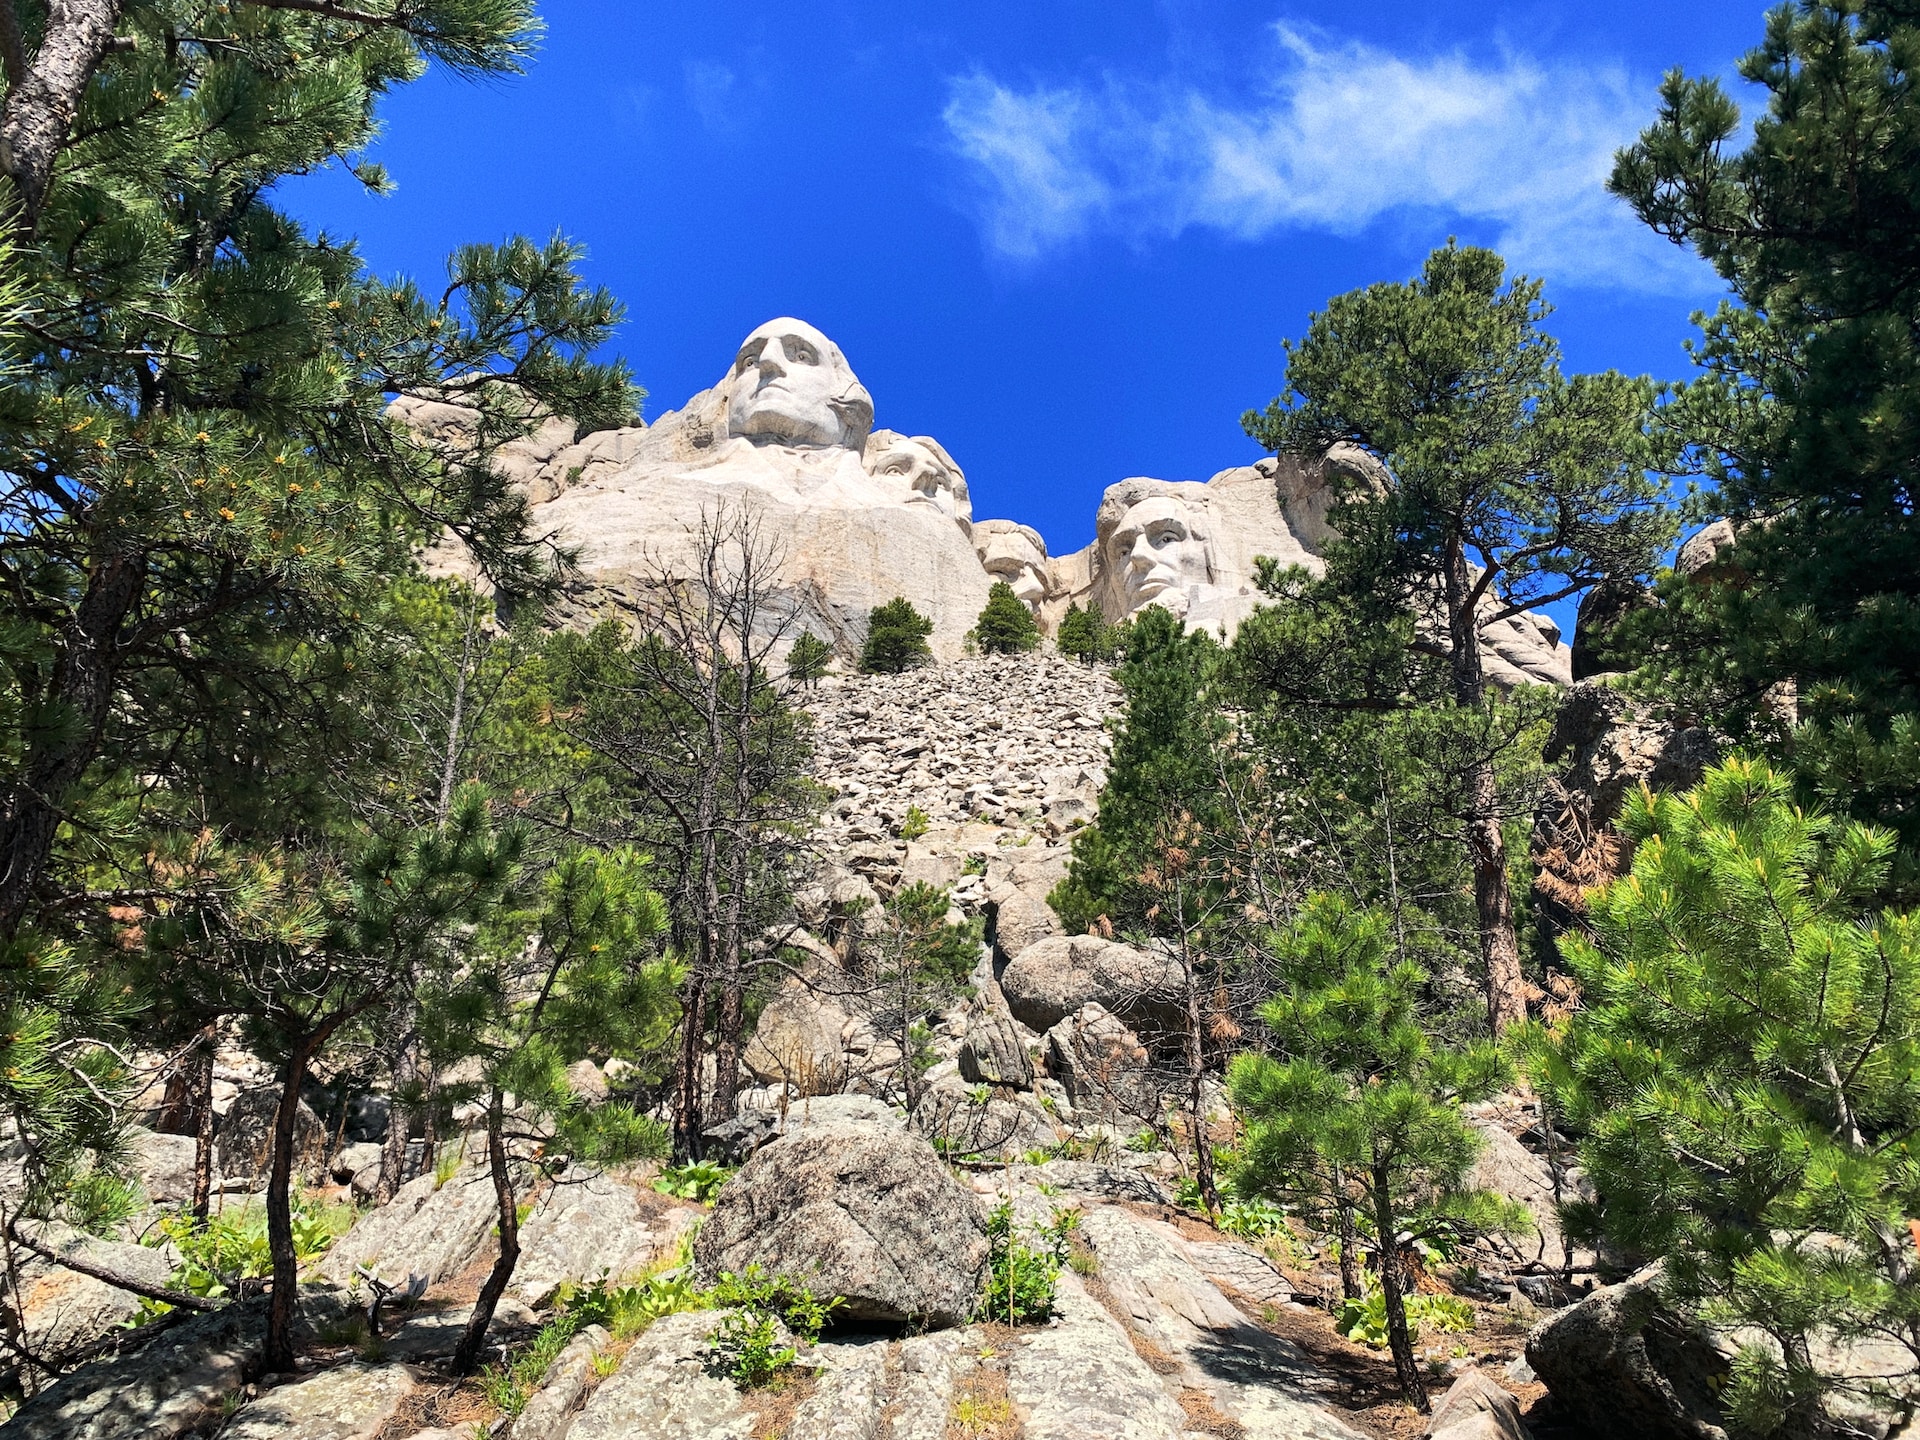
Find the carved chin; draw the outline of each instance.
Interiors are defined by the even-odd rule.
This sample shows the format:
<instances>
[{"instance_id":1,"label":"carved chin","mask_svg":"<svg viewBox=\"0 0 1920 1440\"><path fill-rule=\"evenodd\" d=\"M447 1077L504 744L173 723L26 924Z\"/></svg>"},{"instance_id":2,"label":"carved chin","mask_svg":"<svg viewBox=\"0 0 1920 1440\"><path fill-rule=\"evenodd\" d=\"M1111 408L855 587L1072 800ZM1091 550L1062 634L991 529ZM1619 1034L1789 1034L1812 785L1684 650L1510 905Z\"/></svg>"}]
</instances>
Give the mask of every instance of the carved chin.
<instances>
[{"instance_id":1,"label":"carved chin","mask_svg":"<svg viewBox=\"0 0 1920 1440\"><path fill-rule=\"evenodd\" d=\"M759 405L746 408L735 416L730 427L733 433L760 443L775 443L800 446L821 446L842 444L844 440L839 418L826 407L789 408L778 405Z\"/></svg>"}]
</instances>

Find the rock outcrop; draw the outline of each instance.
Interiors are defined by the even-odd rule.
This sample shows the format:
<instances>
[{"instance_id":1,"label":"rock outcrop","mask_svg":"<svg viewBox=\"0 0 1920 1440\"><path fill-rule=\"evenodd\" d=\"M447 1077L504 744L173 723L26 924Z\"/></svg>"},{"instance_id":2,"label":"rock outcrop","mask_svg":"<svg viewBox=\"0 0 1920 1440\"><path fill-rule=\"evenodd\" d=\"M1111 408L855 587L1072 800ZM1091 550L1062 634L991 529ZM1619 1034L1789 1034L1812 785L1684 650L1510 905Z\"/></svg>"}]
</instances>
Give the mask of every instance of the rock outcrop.
<instances>
[{"instance_id":1,"label":"rock outcrop","mask_svg":"<svg viewBox=\"0 0 1920 1440\"><path fill-rule=\"evenodd\" d=\"M694 1248L696 1268L707 1279L754 1264L805 1287L823 1300L841 1296L846 1319L939 1326L958 1324L971 1315L988 1255L984 1216L971 1193L960 1187L927 1142L896 1127L869 1124L815 1124L760 1149L721 1192Z\"/></svg>"},{"instance_id":2,"label":"rock outcrop","mask_svg":"<svg viewBox=\"0 0 1920 1440\"><path fill-rule=\"evenodd\" d=\"M1035 1031L1046 1032L1089 1004L1099 1006L1145 1034L1163 1033L1179 1027L1185 1012L1181 970L1174 960L1153 952L1095 936L1057 936L1022 950L999 979L1012 1016Z\"/></svg>"}]
</instances>

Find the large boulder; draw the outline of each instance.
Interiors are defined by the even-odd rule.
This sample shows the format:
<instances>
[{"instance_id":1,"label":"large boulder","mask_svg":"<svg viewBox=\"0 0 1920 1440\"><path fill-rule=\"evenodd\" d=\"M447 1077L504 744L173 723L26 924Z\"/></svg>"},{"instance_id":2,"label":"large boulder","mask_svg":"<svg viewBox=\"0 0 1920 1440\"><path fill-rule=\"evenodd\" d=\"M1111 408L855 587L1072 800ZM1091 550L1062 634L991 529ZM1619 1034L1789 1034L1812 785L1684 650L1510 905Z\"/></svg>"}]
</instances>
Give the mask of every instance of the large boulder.
<instances>
[{"instance_id":1,"label":"large boulder","mask_svg":"<svg viewBox=\"0 0 1920 1440\"><path fill-rule=\"evenodd\" d=\"M770 1275L786 1277L823 1299L841 1297L845 1319L941 1326L962 1323L972 1313L988 1254L984 1215L974 1197L957 1183L927 1141L896 1128L864 1124L814 1125L762 1148L721 1191L693 1249L697 1271L705 1279L758 1264Z\"/></svg>"},{"instance_id":2,"label":"large boulder","mask_svg":"<svg viewBox=\"0 0 1920 1440\"><path fill-rule=\"evenodd\" d=\"M1047 1073L1065 1087L1079 1117L1122 1115L1146 1119L1161 1112L1159 1088L1154 1084L1148 1051L1136 1034L1101 1006L1090 1002L1051 1028L1044 1039Z\"/></svg>"},{"instance_id":3,"label":"large boulder","mask_svg":"<svg viewBox=\"0 0 1920 1440\"><path fill-rule=\"evenodd\" d=\"M995 950L1002 960L1010 960L1043 940L1061 935L1063 931L1058 919L1042 896L1008 885L994 902L992 917L992 937Z\"/></svg>"},{"instance_id":4,"label":"large boulder","mask_svg":"<svg viewBox=\"0 0 1920 1440\"><path fill-rule=\"evenodd\" d=\"M965 1033L957 1056L959 1074L970 1083L1017 1089L1030 1089L1034 1076L1032 1062L1025 1042L1011 1016L997 1005L975 1003L967 1012Z\"/></svg>"},{"instance_id":5,"label":"large boulder","mask_svg":"<svg viewBox=\"0 0 1920 1440\"><path fill-rule=\"evenodd\" d=\"M538 1310L552 1302L565 1283L587 1281L605 1273L614 1283L624 1282L661 1250L666 1228L656 1229L650 1218L653 1207L644 1203L632 1184L610 1174L573 1172L560 1177L536 1202L521 1231L521 1254L507 1294Z\"/></svg>"},{"instance_id":6,"label":"large boulder","mask_svg":"<svg viewBox=\"0 0 1920 1440\"><path fill-rule=\"evenodd\" d=\"M16 1293L21 1339L30 1353L54 1362L67 1359L137 1318L142 1308L138 1296L30 1252L22 1251ZM30 1225L29 1232L39 1244L59 1254L157 1287L168 1284L173 1262L163 1250L89 1236L57 1221Z\"/></svg>"},{"instance_id":7,"label":"large boulder","mask_svg":"<svg viewBox=\"0 0 1920 1440\"><path fill-rule=\"evenodd\" d=\"M282 1091L277 1084L257 1086L241 1091L219 1122L215 1147L215 1172L229 1180L254 1180L266 1177L270 1164L270 1143ZM306 1100L299 1101L294 1134L294 1173L302 1179L318 1182L325 1174L329 1137L325 1126Z\"/></svg>"},{"instance_id":8,"label":"large boulder","mask_svg":"<svg viewBox=\"0 0 1920 1440\"><path fill-rule=\"evenodd\" d=\"M949 1081L927 1087L908 1120L913 1131L929 1140L949 1159L1007 1158L1057 1143L1065 1132L1055 1119L1047 1114L1033 1095L1021 1093L1009 1098L991 1091L983 1097L974 1088Z\"/></svg>"},{"instance_id":9,"label":"large boulder","mask_svg":"<svg viewBox=\"0 0 1920 1440\"><path fill-rule=\"evenodd\" d=\"M1432 1440L1533 1440L1532 1433L1522 1417L1518 1402L1512 1393L1490 1379L1476 1367L1465 1370L1433 1408L1427 1431Z\"/></svg>"},{"instance_id":10,"label":"large boulder","mask_svg":"<svg viewBox=\"0 0 1920 1440\"><path fill-rule=\"evenodd\" d=\"M417 1273L434 1285L459 1273L481 1256L482 1248L496 1248L497 1201L486 1166L463 1166L442 1184L430 1173L403 1185L390 1202L367 1214L325 1254L319 1267L322 1278L343 1286L355 1285L357 1268L364 1266L391 1283Z\"/></svg>"},{"instance_id":11,"label":"large boulder","mask_svg":"<svg viewBox=\"0 0 1920 1440\"><path fill-rule=\"evenodd\" d=\"M193 1136L156 1133L137 1128L129 1132L125 1152L129 1169L154 1205L171 1206L187 1203L192 1197L197 1142Z\"/></svg>"},{"instance_id":12,"label":"large boulder","mask_svg":"<svg viewBox=\"0 0 1920 1440\"><path fill-rule=\"evenodd\" d=\"M231 1426L221 1432L232 1440L374 1440L397 1415L404 1399L415 1388L416 1378L407 1366L395 1364L371 1365L354 1363L324 1371L307 1379L276 1387L243 1408Z\"/></svg>"},{"instance_id":13,"label":"large boulder","mask_svg":"<svg viewBox=\"0 0 1920 1440\"><path fill-rule=\"evenodd\" d=\"M1707 1338L1662 1302L1658 1287L1661 1267L1656 1263L1544 1320L1528 1336L1525 1358L1553 1395L1557 1414L1602 1434L1631 1435L1649 1440L1727 1440L1726 1419L1717 1398L1730 1373L1727 1361Z\"/></svg>"},{"instance_id":14,"label":"large boulder","mask_svg":"<svg viewBox=\"0 0 1920 1440\"><path fill-rule=\"evenodd\" d=\"M1017 956L1001 975L1000 984L1013 1017L1037 1032L1045 1032L1089 1003L1097 1003L1135 1029L1152 1035L1179 1028L1184 1011L1183 978L1179 965L1169 957L1095 936L1057 936L1042 940Z\"/></svg>"},{"instance_id":15,"label":"large boulder","mask_svg":"<svg viewBox=\"0 0 1920 1440\"><path fill-rule=\"evenodd\" d=\"M850 1017L832 998L820 995L796 984L778 993L762 1010L753 1035L743 1053L743 1063L756 1078L767 1083L785 1082L795 1085L804 1095L837 1092L847 1077L848 1067L843 1038Z\"/></svg>"}]
</instances>

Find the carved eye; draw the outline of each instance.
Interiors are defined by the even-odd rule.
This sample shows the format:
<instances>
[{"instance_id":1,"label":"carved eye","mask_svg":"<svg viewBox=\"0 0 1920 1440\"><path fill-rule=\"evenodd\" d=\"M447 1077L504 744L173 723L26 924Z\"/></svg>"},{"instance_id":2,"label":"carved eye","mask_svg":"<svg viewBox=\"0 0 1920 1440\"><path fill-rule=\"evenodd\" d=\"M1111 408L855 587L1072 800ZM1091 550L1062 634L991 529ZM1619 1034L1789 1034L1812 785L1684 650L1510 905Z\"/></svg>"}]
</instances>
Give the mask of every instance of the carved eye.
<instances>
[{"instance_id":1,"label":"carved eye","mask_svg":"<svg viewBox=\"0 0 1920 1440\"><path fill-rule=\"evenodd\" d=\"M785 343L785 348L789 358L796 363L815 365L819 363L818 353L805 341L789 338Z\"/></svg>"},{"instance_id":2,"label":"carved eye","mask_svg":"<svg viewBox=\"0 0 1920 1440\"><path fill-rule=\"evenodd\" d=\"M736 360L735 374L739 374L756 363L764 347L764 341L743 347Z\"/></svg>"}]
</instances>

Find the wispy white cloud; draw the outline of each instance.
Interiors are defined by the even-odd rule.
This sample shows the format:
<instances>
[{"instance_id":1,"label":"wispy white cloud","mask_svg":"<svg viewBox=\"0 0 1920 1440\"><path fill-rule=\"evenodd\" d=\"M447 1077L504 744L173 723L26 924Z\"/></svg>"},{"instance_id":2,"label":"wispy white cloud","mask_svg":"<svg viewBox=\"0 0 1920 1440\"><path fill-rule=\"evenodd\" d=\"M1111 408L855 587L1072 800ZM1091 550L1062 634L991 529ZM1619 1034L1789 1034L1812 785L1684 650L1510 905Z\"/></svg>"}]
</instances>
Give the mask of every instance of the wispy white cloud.
<instances>
[{"instance_id":1,"label":"wispy white cloud","mask_svg":"<svg viewBox=\"0 0 1920 1440\"><path fill-rule=\"evenodd\" d=\"M974 210L988 246L1011 260L1032 260L1096 232L1144 243L1200 226L1250 240L1288 229L1355 234L1396 215L1430 213L1487 232L1516 266L1564 282L1695 292L1712 283L1706 268L1648 231L1603 188L1616 148L1631 141L1650 113L1652 90L1620 69L1545 65L1517 55L1482 64L1459 54L1409 58L1356 42L1335 42L1283 25L1274 28L1275 78L1266 92L1242 104L1225 103L1193 84L1108 78L1099 85L1018 88L979 72L954 80L944 115L951 146L974 170Z\"/></svg>"}]
</instances>

